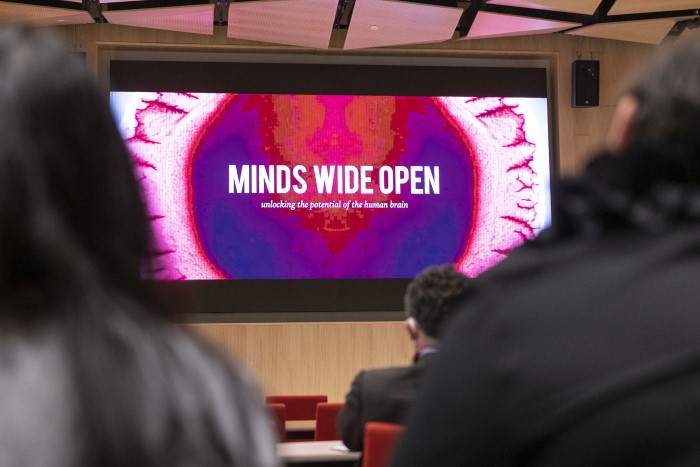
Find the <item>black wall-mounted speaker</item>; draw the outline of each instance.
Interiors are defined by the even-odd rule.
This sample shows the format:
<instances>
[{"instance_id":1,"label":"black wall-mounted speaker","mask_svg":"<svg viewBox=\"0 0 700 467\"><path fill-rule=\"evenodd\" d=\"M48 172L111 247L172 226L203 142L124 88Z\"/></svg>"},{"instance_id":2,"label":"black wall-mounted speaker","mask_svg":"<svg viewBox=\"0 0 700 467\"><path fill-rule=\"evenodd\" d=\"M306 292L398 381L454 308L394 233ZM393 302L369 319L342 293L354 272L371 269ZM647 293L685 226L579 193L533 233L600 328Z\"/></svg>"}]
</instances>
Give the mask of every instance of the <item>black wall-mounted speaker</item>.
<instances>
[{"instance_id":1,"label":"black wall-mounted speaker","mask_svg":"<svg viewBox=\"0 0 700 467\"><path fill-rule=\"evenodd\" d=\"M572 107L594 107L599 105L599 76L600 62L596 60L575 60L572 64L572 84L571 103Z\"/></svg>"}]
</instances>

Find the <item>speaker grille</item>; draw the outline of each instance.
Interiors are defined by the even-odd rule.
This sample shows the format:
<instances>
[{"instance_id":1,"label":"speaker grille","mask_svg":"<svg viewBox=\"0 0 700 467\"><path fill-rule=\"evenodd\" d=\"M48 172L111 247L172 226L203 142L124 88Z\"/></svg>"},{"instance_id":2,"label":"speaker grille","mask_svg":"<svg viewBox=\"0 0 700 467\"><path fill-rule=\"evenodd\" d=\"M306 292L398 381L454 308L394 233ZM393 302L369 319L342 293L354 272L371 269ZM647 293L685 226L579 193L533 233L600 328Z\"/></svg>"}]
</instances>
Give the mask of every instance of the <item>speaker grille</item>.
<instances>
[{"instance_id":1,"label":"speaker grille","mask_svg":"<svg viewBox=\"0 0 700 467\"><path fill-rule=\"evenodd\" d=\"M577 60L572 63L572 107L594 107L599 105L599 61L595 60Z\"/></svg>"}]
</instances>

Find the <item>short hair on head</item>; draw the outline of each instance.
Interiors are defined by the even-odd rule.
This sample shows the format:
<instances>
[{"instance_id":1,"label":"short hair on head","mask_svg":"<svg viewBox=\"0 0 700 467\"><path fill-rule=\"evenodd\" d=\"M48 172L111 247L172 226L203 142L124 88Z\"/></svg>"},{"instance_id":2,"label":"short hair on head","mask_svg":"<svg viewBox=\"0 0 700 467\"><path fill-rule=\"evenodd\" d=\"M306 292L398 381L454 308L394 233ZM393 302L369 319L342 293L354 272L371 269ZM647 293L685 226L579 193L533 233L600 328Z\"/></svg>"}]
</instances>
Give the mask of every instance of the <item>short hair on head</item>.
<instances>
[{"instance_id":1,"label":"short hair on head","mask_svg":"<svg viewBox=\"0 0 700 467\"><path fill-rule=\"evenodd\" d=\"M453 264L430 266L422 270L408 285L404 300L406 316L414 318L422 330L431 337L439 337L442 326L449 316L453 314L455 300L465 292L471 283L469 278L456 270Z\"/></svg>"}]
</instances>

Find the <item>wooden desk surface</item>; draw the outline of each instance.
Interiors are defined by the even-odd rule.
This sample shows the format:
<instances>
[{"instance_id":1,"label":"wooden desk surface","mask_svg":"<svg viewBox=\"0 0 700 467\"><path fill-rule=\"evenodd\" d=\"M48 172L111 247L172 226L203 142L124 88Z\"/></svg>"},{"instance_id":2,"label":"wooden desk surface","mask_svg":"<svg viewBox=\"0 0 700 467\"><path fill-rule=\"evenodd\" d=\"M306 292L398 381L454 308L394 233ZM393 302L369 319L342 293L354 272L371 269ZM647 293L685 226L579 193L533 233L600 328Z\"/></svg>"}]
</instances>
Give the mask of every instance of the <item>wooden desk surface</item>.
<instances>
[{"instance_id":1,"label":"wooden desk surface","mask_svg":"<svg viewBox=\"0 0 700 467\"><path fill-rule=\"evenodd\" d=\"M289 420L285 422L285 427L286 431L290 432L303 431L311 431L311 432L315 431L316 424L316 420Z\"/></svg>"},{"instance_id":2,"label":"wooden desk surface","mask_svg":"<svg viewBox=\"0 0 700 467\"><path fill-rule=\"evenodd\" d=\"M277 446L277 454L280 460L288 464L299 463L313 463L342 462L355 461L361 458L361 453L352 451L346 452L335 449L343 446L342 442L338 440L332 441L316 441L285 443L279 443Z\"/></svg>"}]
</instances>

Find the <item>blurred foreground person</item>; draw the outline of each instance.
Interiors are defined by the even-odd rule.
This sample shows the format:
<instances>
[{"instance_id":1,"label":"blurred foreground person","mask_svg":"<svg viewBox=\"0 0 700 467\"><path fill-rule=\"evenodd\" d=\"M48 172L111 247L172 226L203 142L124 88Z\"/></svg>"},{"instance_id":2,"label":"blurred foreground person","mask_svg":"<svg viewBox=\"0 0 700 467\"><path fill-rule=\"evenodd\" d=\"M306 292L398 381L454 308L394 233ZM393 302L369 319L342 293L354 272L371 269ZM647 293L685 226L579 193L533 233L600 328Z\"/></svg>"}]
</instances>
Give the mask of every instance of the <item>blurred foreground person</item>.
<instances>
[{"instance_id":1,"label":"blurred foreground person","mask_svg":"<svg viewBox=\"0 0 700 467\"><path fill-rule=\"evenodd\" d=\"M404 298L406 318L405 323L406 331L415 349L414 364L410 366L369 370L358 373L353 381L342 410L337 416L337 429L345 445L352 450L361 451L363 447L364 423L375 421L391 423L404 423L413 402L425 372L439 349L439 338L458 304L466 295L470 279L456 270L452 264L438 266L430 266L421 271L409 284Z\"/></svg>"},{"instance_id":2,"label":"blurred foreground person","mask_svg":"<svg viewBox=\"0 0 700 467\"><path fill-rule=\"evenodd\" d=\"M271 429L254 387L220 355L168 322L151 308L142 273L149 270L150 238L146 216L128 155L112 119L105 95L98 89L81 62L67 51L54 36L44 32L4 29L0 33L0 278L0 465L4 467L147 466L277 466Z\"/></svg>"},{"instance_id":3,"label":"blurred foreground person","mask_svg":"<svg viewBox=\"0 0 700 467\"><path fill-rule=\"evenodd\" d=\"M700 201L700 40L663 53L639 78L621 100L607 142L608 152L593 160L582 177L564 182L554 194L553 225L536 239L513 252L509 258L477 279L477 297L470 301L454 323L427 378L393 464L398 467L423 466L671 466L700 465Z\"/></svg>"}]
</instances>

